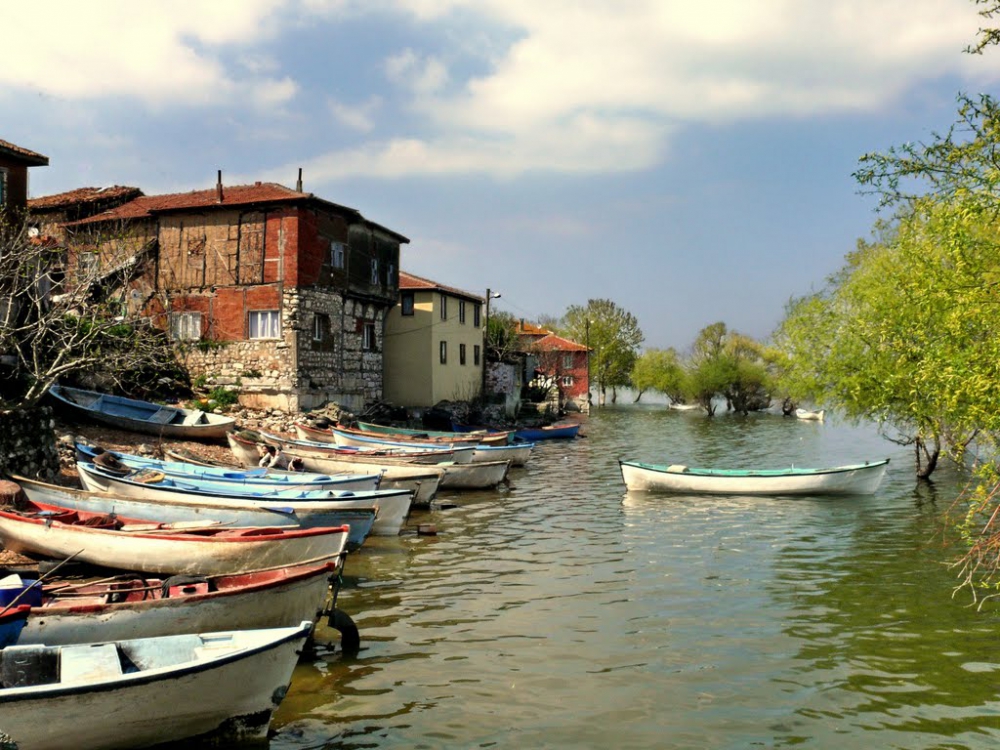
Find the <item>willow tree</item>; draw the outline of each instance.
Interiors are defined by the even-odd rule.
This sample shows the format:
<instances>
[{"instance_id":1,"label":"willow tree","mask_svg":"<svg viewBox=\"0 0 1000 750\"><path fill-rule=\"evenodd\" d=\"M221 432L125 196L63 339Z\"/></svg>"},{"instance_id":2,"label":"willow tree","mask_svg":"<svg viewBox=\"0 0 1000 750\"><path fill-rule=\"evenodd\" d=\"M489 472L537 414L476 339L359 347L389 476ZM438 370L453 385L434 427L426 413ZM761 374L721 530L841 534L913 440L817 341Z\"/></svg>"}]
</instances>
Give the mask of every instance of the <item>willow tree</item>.
<instances>
[{"instance_id":1,"label":"willow tree","mask_svg":"<svg viewBox=\"0 0 1000 750\"><path fill-rule=\"evenodd\" d=\"M611 387L614 401L617 395L617 388L631 385L631 374L644 336L634 315L607 299L590 299L585 307L575 305L567 308L559 334L578 342L582 342L592 350L593 355L590 359L591 378L596 380L600 394L600 403L604 402L607 387Z\"/></svg>"},{"instance_id":2,"label":"willow tree","mask_svg":"<svg viewBox=\"0 0 1000 750\"><path fill-rule=\"evenodd\" d=\"M693 344L688 370L688 379L691 394L710 416L715 413L717 397L725 398L728 408L745 414L764 409L770 404L770 385L771 377L763 345L750 337L731 330L721 321L702 328Z\"/></svg>"},{"instance_id":3,"label":"willow tree","mask_svg":"<svg viewBox=\"0 0 1000 750\"><path fill-rule=\"evenodd\" d=\"M931 197L910 202L911 209L873 243L862 243L820 292L791 302L774 340L785 355L782 385L796 398L808 398L833 406L854 420L874 420L893 440L914 445L918 477L930 477L944 448L961 450L978 431L1000 428L1000 308L997 283L1000 278L1000 254L994 215L979 201L945 201Z\"/></svg>"},{"instance_id":4,"label":"willow tree","mask_svg":"<svg viewBox=\"0 0 1000 750\"><path fill-rule=\"evenodd\" d=\"M684 402L689 391L688 377L679 353L674 348L662 349L654 349L645 350L636 360L631 376L632 387L637 391L635 399L636 403L648 389L665 395L673 402Z\"/></svg>"}]
</instances>

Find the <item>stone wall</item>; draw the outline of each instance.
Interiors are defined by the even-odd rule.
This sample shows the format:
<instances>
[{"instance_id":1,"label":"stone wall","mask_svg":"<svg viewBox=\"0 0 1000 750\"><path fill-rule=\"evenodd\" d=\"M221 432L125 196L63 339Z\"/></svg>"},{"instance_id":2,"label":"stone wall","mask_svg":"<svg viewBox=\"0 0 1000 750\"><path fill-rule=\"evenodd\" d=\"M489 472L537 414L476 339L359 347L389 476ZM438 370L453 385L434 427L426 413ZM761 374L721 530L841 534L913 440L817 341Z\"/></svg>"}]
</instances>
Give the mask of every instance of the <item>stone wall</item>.
<instances>
[{"instance_id":1,"label":"stone wall","mask_svg":"<svg viewBox=\"0 0 1000 750\"><path fill-rule=\"evenodd\" d=\"M34 478L51 479L59 472L60 466L51 411L47 406L38 408L0 411L0 476L19 474Z\"/></svg>"}]
</instances>

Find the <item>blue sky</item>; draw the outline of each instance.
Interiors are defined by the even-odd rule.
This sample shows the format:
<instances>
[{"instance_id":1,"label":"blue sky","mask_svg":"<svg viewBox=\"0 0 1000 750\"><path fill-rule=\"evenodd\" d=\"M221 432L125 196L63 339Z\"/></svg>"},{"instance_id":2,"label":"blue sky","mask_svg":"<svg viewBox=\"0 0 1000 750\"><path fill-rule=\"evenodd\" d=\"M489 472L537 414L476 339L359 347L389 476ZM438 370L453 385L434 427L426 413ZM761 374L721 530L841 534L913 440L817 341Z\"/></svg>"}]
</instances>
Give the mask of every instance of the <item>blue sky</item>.
<instances>
[{"instance_id":1,"label":"blue sky","mask_svg":"<svg viewBox=\"0 0 1000 750\"><path fill-rule=\"evenodd\" d=\"M874 199L859 195L851 175L863 153L929 137L952 124L957 93L995 92L1000 74L1000 51L973 57L962 52L982 23L971 0L728 0L702 4L684 0L243 0L135 2L34 0L3 11L7 65L0 67L0 138L48 155L51 165L31 171L33 197L86 186L133 185L149 194L210 188L220 168L228 185L267 179L292 187L301 166L306 190L347 206L412 239L402 252L402 269L482 295L489 288L502 294L493 307L532 320L602 296L635 314L650 347L687 349L701 328L716 321L760 339L771 333L789 299L819 287L874 224Z\"/></svg>"}]
</instances>

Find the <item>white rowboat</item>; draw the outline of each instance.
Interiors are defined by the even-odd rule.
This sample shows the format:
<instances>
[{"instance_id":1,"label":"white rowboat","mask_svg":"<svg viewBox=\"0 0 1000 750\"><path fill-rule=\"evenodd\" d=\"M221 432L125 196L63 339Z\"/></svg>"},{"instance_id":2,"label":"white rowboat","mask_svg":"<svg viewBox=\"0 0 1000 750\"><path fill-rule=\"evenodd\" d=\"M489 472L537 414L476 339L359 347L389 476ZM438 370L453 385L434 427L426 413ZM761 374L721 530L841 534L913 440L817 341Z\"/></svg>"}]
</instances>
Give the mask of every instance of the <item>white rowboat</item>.
<instances>
[{"instance_id":1,"label":"white rowboat","mask_svg":"<svg viewBox=\"0 0 1000 750\"><path fill-rule=\"evenodd\" d=\"M658 465L629 461L619 461L622 476L628 490L694 494L756 495L769 496L794 495L859 495L874 494L881 482L890 461L886 460L822 469L797 468L762 470L736 470L691 468L683 465Z\"/></svg>"}]
</instances>

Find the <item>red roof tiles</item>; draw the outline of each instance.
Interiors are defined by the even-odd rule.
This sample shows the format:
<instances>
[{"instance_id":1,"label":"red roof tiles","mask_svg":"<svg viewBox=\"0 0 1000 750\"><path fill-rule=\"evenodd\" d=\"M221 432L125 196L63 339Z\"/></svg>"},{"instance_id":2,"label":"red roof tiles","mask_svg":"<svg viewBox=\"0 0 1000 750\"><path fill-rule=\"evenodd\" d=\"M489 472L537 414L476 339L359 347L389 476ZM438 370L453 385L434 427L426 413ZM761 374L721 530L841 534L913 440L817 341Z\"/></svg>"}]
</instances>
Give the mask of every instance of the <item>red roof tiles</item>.
<instances>
[{"instance_id":1,"label":"red roof tiles","mask_svg":"<svg viewBox=\"0 0 1000 750\"><path fill-rule=\"evenodd\" d=\"M443 285L431 280L402 271L399 271L399 290L422 290L447 292L458 297L463 297L474 301L483 302L484 298L463 290Z\"/></svg>"},{"instance_id":2,"label":"red roof tiles","mask_svg":"<svg viewBox=\"0 0 1000 750\"><path fill-rule=\"evenodd\" d=\"M63 208L75 205L87 204L116 199L130 200L143 195L139 188L123 186L111 186L109 187L85 187L62 193L28 199L28 207L35 211L40 211Z\"/></svg>"},{"instance_id":3,"label":"red roof tiles","mask_svg":"<svg viewBox=\"0 0 1000 750\"><path fill-rule=\"evenodd\" d=\"M0 139L0 153L20 159L30 166L46 166L50 163L48 157L6 141Z\"/></svg>"}]
</instances>

